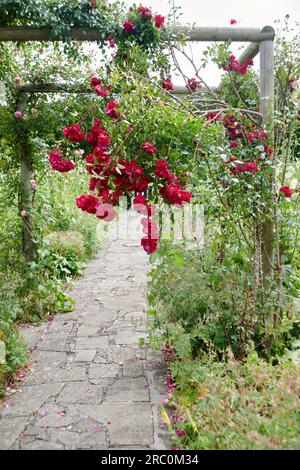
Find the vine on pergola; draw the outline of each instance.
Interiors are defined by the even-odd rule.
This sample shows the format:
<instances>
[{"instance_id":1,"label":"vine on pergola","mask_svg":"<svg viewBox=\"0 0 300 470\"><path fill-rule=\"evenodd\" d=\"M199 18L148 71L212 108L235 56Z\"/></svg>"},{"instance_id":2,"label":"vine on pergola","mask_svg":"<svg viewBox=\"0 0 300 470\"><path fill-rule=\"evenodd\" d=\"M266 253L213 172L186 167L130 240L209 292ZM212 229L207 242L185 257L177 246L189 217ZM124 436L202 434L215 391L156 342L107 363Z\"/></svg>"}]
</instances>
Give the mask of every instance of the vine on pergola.
<instances>
[{"instance_id":1,"label":"vine on pergola","mask_svg":"<svg viewBox=\"0 0 300 470\"><path fill-rule=\"evenodd\" d=\"M216 168L212 169L211 150L217 147L206 148L201 139L195 139L195 155L201 157L205 163L209 175L231 224L238 235L245 239L243 225L246 219L241 222L240 217L235 218L232 206L228 205L228 198L223 196L223 191L228 192L232 185L241 184L251 189L251 183L246 181L251 177L253 181L262 175L262 166L266 165L267 175L265 179L266 187L257 181L252 187L255 196L255 188L264 188L263 198L266 203L256 205L252 217L261 219L257 228L257 245L262 255L263 272L267 276L272 270L272 237L273 227L272 223L274 187L272 181L272 166L274 158L268 149L272 144L272 131L268 135L259 128L268 126L272 130L273 88L273 45L274 33L272 28L266 27L261 31L249 28L192 28L176 27L172 29L164 29L161 24L158 28L153 21L149 22L149 9L137 6L129 11L129 16L119 18L114 33L102 34L100 26L93 30L84 30L80 21L68 26L68 32L64 39L95 40L114 46L114 42L118 42L118 50L116 60L120 65L131 64L131 73L134 66L138 66L137 75L142 74L144 79L157 86L157 79L145 77L147 69L143 64L144 58L150 61L152 56L157 58L154 68L164 71L159 82L168 98L168 106L184 111L195 118L216 113L210 121L209 127L226 133L230 127L239 126L242 130L243 137L239 137L250 150L256 143L260 163L248 159L246 150L239 155L232 155L232 148L238 148L242 151L244 146L229 147L231 155L224 153L224 157L218 157L218 165L225 164L237 181L226 177L219 180L216 176ZM228 71L228 75L234 88L235 81L234 73L245 74L252 58L259 52L261 57L260 90L260 111L239 106L235 109L220 98L218 90L212 90L199 75L199 71L195 68L195 78L184 77L186 84L185 91L192 93L194 98L190 104L176 97L171 98L173 85L168 74L168 60L160 54L171 39L185 32L189 39L204 41L222 41L226 40L253 41L238 60L230 56L227 42L216 60L223 69ZM53 40L53 34L44 23L44 28L20 29L14 25L19 24L14 18L11 29L0 30L0 39L3 40L3 32L6 31L10 39L31 40L47 39ZM249 141L247 135L252 133L255 129L259 131L260 138ZM95 1L88 6L90 12L95 10ZM110 73L104 73L104 85L108 78ZM118 94L117 86L111 92ZM174 48L170 48L174 59ZM102 94L101 85L98 93ZM205 88L207 93L202 93ZM247 203L247 208L252 205ZM85 127L85 133L89 130ZM233 157L239 160L229 159Z\"/></svg>"}]
</instances>

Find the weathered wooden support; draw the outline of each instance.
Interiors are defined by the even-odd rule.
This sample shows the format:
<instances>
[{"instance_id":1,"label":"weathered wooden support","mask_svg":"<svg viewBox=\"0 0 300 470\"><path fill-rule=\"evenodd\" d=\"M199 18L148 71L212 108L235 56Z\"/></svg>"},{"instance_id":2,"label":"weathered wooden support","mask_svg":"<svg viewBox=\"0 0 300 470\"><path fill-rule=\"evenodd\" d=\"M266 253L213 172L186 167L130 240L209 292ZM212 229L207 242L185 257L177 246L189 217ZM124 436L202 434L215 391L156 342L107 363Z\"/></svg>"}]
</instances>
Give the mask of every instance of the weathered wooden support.
<instances>
[{"instance_id":1,"label":"weathered wooden support","mask_svg":"<svg viewBox=\"0 0 300 470\"><path fill-rule=\"evenodd\" d=\"M179 36L184 35L188 41L226 41L228 40L242 42L260 42L266 40L274 40L274 30L261 30L257 28L214 27L203 27L177 26L169 29L170 32ZM27 26L8 26L4 27L0 27L0 41L12 41L16 42L29 41L55 41L60 40L52 34L51 28L39 28ZM103 31L96 29L87 29L71 27L67 37L77 41L103 41Z\"/></svg>"},{"instance_id":2,"label":"weathered wooden support","mask_svg":"<svg viewBox=\"0 0 300 470\"><path fill-rule=\"evenodd\" d=\"M92 94L96 93L90 87L86 87L81 84L56 83L55 83L29 83L25 84L19 84L14 86L16 90L21 93L65 93Z\"/></svg>"},{"instance_id":3,"label":"weathered wooden support","mask_svg":"<svg viewBox=\"0 0 300 470\"><path fill-rule=\"evenodd\" d=\"M238 58L239 63L242 64L248 59L254 59L254 58L259 52L259 43L255 42L252 43L251 42Z\"/></svg>"},{"instance_id":4,"label":"weathered wooden support","mask_svg":"<svg viewBox=\"0 0 300 470\"><path fill-rule=\"evenodd\" d=\"M262 116L262 125L268 132L269 141L272 146L274 136L273 133L274 122L273 124L274 104L274 43L272 39L268 39L261 42L259 47L260 57L260 112ZM265 201L270 204L266 209L266 219L262 224L261 230L262 242L262 271L265 282L272 275L273 257L273 233L274 229L273 218L272 199L270 195L269 201ZM267 26L262 29L262 32L270 32L274 31L272 27ZM272 191L274 175L270 175L270 190Z\"/></svg>"},{"instance_id":5,"label":"weathered wooden support","mask_svg":"<svg viewBox=\"0 0 300 470\"><path fill-rule=\"evenodd\" d=\"M35 244L33 241L33 232L32 228L33 220L32 216L33 194L31 186L32 174L32 167L29 156L27 139L25 134L20 135L18 144L20 160L20 196L19 207L20 215L22 215L23 226L22 231L22 240L23 254L26 262L32 262L36 257L37 253ZM17 100L16 107L16 111L24 113L27 103L27 93L20 93Z\"/></svg>"},{"instance_id":6,"label":"weathered wooden support","mask_svg":"<svg viewBox=\"0 0 300 470\"><path fill-rule=\"evenodd\" d=\"M170 29L170 32L180 35L184 35L188 41L199 41L203 42L214 41L226 41L228 40L240 42L260 42L264 40L273 40L275 35L274 31L264 31L257 28L247 28L225 27L205 27L177 26Z\"/></svg>"}]
</instances>

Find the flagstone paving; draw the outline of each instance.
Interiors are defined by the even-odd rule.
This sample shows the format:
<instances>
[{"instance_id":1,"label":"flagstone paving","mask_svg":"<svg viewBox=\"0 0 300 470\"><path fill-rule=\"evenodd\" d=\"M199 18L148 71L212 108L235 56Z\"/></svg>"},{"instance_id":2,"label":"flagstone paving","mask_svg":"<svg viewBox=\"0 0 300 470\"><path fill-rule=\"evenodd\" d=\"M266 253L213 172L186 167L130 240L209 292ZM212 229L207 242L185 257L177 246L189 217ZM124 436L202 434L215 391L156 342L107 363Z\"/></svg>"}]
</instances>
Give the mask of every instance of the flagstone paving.
<instances>
[{"instance_id":1,"label":"flagstone paving","mask_svg":"<svg viewBox=\"0 0 300 470\"><path fill-rule=\"evenodd\" d=\"M39 336L30 330L25 331L25 336L34 350L31 357L32 370L19 389L9 400L9 406L0 409L0 449L168 449L168 436L161 426L160 407L164 366L159 357L140 344L140 338L146 338L146 288L147 256L136 242L112 241L106 244L85 270L84 277L74 283L73 296L76 301L76 311L65 314L58 314L47 330L40 328Z\"/></svg>"}]
</instances>

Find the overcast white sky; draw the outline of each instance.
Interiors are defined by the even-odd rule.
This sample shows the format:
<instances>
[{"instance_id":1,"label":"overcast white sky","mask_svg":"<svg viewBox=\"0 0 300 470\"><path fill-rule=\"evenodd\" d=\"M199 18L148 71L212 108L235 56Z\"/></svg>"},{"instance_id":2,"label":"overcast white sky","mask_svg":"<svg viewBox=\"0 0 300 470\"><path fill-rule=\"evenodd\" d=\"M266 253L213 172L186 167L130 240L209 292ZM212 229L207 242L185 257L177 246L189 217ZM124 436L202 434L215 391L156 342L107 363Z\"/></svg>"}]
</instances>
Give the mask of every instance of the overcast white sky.
<instances>
[{"instance_id":1,"label":"overcast white sky","mask_svg":"<svg viewBox=\"0 0 300 470\"><path fill-rule=\"evenodd\" d=\"M283 18L287 13L296 20L300 21L300 0L174 0L177 7L181 5L183 14L182 21L188 23L195 23L200 26L223 26L228 25L230 19L234 18L238 21L238 25L245 27L262 27L268 24L273 24L274 19ZM152 10L165 14L169 11L169 0L141 0L142 6L150 6ZM132 4L131 0L126 0L128 4ZM135 3L139 4L139 0L135 0Z\"/></svg>"},{"instance_id":2,"label":"overcast white sky","mask_svg":"<svg viewBox=\"0 0 300 470\"><path fill-rule=\"evenodd\" d=\"M262 27L266 25L274 25L274 21L278 19L283 19L288 13L292 21L300 21L300 0L174 0L176 6L180 6L183 14L180 22L183 24L195 24L198 26L229 26L230 19L233 18L237 20L237 26L244 27ZM129 5L133 3L140 3L144 6L151 7L152 11L166 15L170 9L170 0L150 0L136 1L126 0ZM202 73L203 76L213 87L219 83L220 73L214 65L210 65ZM201 43L193 46L193 51L195 55L201 55L201 51L205 48L205 43ZM239 55L238 48L242 45L236 42L232 47L233 52ZM192 75L192 69L185 63L183 63L185 71L188 75ZM182 84L182 80L178 78L174 78L175 84Z\"/></svg>"}]
</instances>

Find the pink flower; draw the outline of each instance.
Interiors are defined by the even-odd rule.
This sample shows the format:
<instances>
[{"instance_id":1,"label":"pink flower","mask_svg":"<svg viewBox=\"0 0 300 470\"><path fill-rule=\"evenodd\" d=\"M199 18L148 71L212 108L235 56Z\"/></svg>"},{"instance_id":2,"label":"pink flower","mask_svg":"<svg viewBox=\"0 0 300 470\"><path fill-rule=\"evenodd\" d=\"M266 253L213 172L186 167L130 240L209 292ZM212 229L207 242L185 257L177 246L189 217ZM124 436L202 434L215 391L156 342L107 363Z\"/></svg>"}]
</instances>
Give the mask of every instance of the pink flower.
<instances>
[{"instance_id":1,"label":"pink flower","mask_svg":"<svg viewBox=\"0 0 300 470\"><path fill-rule=\"evenodd\" d=\"M31 187L33 190L37 190L38 188L38 187L37 183L33 180L31 182Z\"/></svg>"},{"instance_id":2,"label":"pink flower","mask_svg":"<svg viewBox=\"0 0 300 470\"><path fill-rule=\"evenodd\" d=\"M234 25L237 24L237 20L235 19L230 19L230 25Z\"/></svg>"},{"instance_id":3,"label":"pink flower","mask_svg":"<svg viewBox=\"0 0 300 470\"><path fill-rule=\"evenodd\" d=\"M129 21L125 21L123 25L123 28L125 32L129 34L130 33L134 32L135 28L134 24Z\"/></svg>"},{"instance_id":4,"label":"pink flower","mask_svg":"<svg viewBox=\"0 0 300 470\"><path fill-rule=\"evenodd\" d=\"M75 150L75 152L74 152L76 157L80 157L84 154L84 150L82 149L78 149L80 150Z\"/></svg>"},{"instance_id":5,"label":"pink flower","mask_svg":"<svg viewBox=\"0 0 300 470\"><path fill-rule=\"evenodd\" d=\"M110 204L108 204L104 203L106 204L101 204L98 206L96 214L97 218L98 218L107 222L113 221L116 216L116 212L112 205Z\"/></svg>"},{"instance_id":6,"label":"pink flower","mask_svg":"<svg viewBox=\"0 0 300 470\"><path fill-rule=\"evenodd\" d=\"M21 79L20 76L16 76L15 78L15 82L18 83L22 80Z\"/></svg>"},{"instance_id":7,"label":"pink flower","mask_svg":"<svg viewBox=\"0 0 300 470\"><path fill-rule=\"evenodd\" d=\"M155 23L155 27L158 28L159 28L164 25L165 19L163 16L158 14L159 15L156 15L154 19Z\"/></svg>"},{"instance_id":8,"label":"pink flower","mask_svg":"<svg viewBox=\"0 0 300 470\"><path fill-rule=\"evenodd\" d=\"M185 431L181 428L180 428L176 430L176 433L178 437L182 437L186 435Z\"/></svg>"},{"instance_id":9,"label":"pink flower","mask_svg":"<svg viewBox=\"0 0 300 470\"><path fill-rule=\"evenodd\" d=\"M134 198L133 203L134 209L139 213L146 215L147 213L147 209L148 203L146 199L141 195L143 194L139 194Z\"/></svg>"},{"instance_id":10,"label":"pink flower","mask_svg":"<svg viewBox=\"0 0 300 470\"><path fill-rule=\"evenodd\" d=\"M36 114L37 112L38 111L34 108L32 108L31 111L32 114Z\"/></svg>"},{"instance_id":11,"label":"pink flower","mask_svg":"<svg viewBox=\"0 0 300 470\"><path fill-rule=\"evenodd\" d=\"M22 117L22 112L20 111L16 111L14 114L15 118L17 119L21 119Z\"/></svg>"},{"instance_id":12,"label":"pink flower","mask_svg":"<svg viewBox=\"0 0 300 470\"><path fill-rule=\"evenodd\" d=\"M110 36L107 38L109 45L110 48L114 48L116 47L116 43L114 39L112 39L114 38Z\"/></svg>"},{"instance_id":13,"label":"pink flower","mask_svg":"<svg viewBox=\"0 0 300 470\"><path fill-rule=\"evenodd\" d=\"M145 152L149 154L153 154L157 152L157 148L149 141L147 141L142 144L142 148Z\"/></svg>"},{"instance_id":14,"label":"pink flower","mask_svg":"<svg viewBox=\"0 0 300 470\"><path fill-rule=\"evenodd\" d=\"M21 210L20 213L21 217L25 217L27 214L28 213L24 210Z\"/></svg>"}]
</instances>

